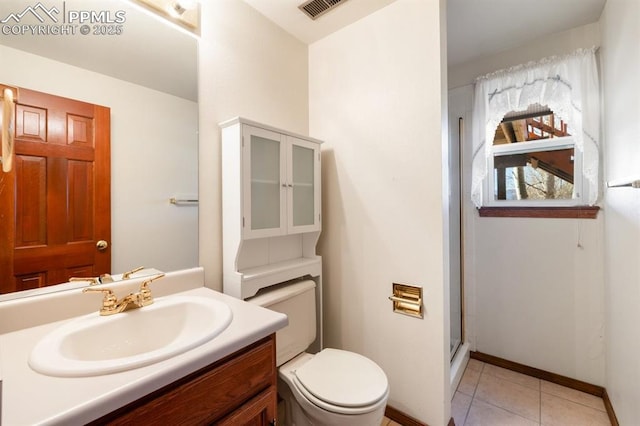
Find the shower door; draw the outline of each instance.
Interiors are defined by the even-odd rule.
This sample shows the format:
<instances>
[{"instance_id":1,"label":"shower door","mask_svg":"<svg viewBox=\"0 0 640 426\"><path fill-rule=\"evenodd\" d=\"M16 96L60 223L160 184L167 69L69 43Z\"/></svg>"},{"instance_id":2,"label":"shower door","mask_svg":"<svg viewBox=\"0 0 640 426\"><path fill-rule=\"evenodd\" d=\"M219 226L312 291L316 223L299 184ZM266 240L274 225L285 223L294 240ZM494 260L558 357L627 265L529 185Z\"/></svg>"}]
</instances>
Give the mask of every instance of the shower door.
<instances>
[{"instance_id":1,"label":"shower door","mask_svg":"<svg viewBox=\"0 0 640 426\"><path fill-rule=\"evenodd\" d=\"M450 113L449 122L449 179L450 183L449 204L450 272L450 358L454 357L463 340L463 314L462 309L463 303L462 268L462 249L461 192L461 141L462 127L464 123L463 118Z\"/></svg>"}]
</instances>

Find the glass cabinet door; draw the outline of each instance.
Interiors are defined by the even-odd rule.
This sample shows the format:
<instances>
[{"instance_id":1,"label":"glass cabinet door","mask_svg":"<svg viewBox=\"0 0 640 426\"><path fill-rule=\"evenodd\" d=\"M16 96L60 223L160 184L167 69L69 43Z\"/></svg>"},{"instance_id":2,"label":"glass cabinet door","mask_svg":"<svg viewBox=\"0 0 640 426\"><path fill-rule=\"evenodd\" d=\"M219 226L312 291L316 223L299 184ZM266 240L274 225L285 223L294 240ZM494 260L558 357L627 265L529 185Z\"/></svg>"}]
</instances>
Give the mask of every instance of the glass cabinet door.
<instances>
[{"instance_id":1,"label":"glass cabinet door","mask_svg":"<svg viewBox=\"0 0 640 426\"><path fill-rule=\"evenodd\" d=\"M245 158L249 160L249 164L245 164L245 172L250 175L245 177L245 185L249 184L249 188L245 188L245 205L244 224L246 237L262 237L282 234L285 230L283 189L284 177L282 172L285 161L282 136L276 133L260 129L245 126L244 141L246 153Z\"/></svg>"},{"instance_id":2,"label":"glass cabinet door","mask_svg":"<svg viewBox=\"0 0 640 426\"><path fill-rule=\"evenodd\" d=\"M319 229L320 221L320 201L319 182L320 164L319 149L317 144L312 143L288 136L289 148L289 171L288 175L289 189L288 195L289 205L288 217L289 232L307 232Z\"/></svg>"}]
</instances>

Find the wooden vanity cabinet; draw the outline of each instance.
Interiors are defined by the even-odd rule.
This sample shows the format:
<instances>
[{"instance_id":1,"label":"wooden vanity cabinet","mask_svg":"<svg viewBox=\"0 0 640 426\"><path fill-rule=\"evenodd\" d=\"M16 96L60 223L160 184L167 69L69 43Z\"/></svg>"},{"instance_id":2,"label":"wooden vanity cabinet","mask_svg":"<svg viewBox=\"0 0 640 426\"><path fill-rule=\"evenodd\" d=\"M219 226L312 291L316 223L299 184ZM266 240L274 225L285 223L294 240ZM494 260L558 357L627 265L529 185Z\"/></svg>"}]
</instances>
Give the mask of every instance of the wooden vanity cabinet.
<instances>
[{"instance_id":1,"label":"wooden vanity cabinet","mask_svg":"<svg viewBox=\"0 0 640 426\"><path fill-rule=\"evenodd\" d=\"M275 425L277 406L277 372L275 364L275 335L271 335L182 379L156 391L91 423L95 425L228 425Z\"/></svg>"}]
</instances>

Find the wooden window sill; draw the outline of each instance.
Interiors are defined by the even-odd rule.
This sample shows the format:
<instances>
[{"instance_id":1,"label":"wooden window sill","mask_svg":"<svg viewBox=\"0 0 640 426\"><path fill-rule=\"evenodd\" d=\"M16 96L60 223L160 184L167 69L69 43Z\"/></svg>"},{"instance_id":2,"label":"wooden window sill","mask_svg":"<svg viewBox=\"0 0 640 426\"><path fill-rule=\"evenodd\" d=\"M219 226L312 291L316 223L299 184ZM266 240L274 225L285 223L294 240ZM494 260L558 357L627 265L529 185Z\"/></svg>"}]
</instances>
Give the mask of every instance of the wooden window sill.
<instances>
[{"instance_id":1,"label":"wooden window sill","mask_svg":"<svg viewBox=\"0 0 640 426\"><path fill-rule=\"evenodd\" d=\"M576 206L574 207L482 207L478 209L480 217L499 217L522 218L563 218L586 219L596 219L600 206Z\"/></svg>"}]
</instances>

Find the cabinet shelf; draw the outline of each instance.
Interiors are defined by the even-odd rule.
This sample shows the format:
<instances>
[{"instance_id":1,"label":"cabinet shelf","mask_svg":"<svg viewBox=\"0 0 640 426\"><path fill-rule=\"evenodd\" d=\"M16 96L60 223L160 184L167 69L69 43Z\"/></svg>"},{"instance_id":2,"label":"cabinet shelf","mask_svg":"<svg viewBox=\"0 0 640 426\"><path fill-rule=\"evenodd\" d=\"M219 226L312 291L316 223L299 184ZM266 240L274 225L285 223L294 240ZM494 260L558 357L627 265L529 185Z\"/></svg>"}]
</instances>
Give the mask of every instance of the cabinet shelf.
<instances>
[{"instance_id":1,"label":"cabinet shelf","mask_svg":"<svg viewBox=\"0 0 640 426\"><path fill-rule=\"evenodd\" d=\"M321 275L322 265L320 256L307 258L302 257L240 270L236 272L238 276L241 288L236 290L236 293L240 295L235 297L247 298L254 295L261 289L273 285L305 276L317 277ZM233 291L229 287L225 287L225 291L229 294L233 295ZM231 282L227 275L225 285L228 286Z\"/></svg>"},{"instance_id":2,"label":"cabinet shelf","mask_svg":"<svg viewBox=\"0 0 640 426\"><path fill-rule=\"evenodd\" d=\"M245 282L254 280L267 279L275 275L285 274L294 275L292 278L303 275L306 275L307 273L298 274L298 270L304 272L312 270L316 267L320 267L321 263L321 259L319 257L315 258L306 258L302 257L294 259L246 269L237 271L243 275Z\"/></svg>"}]
</instances>

